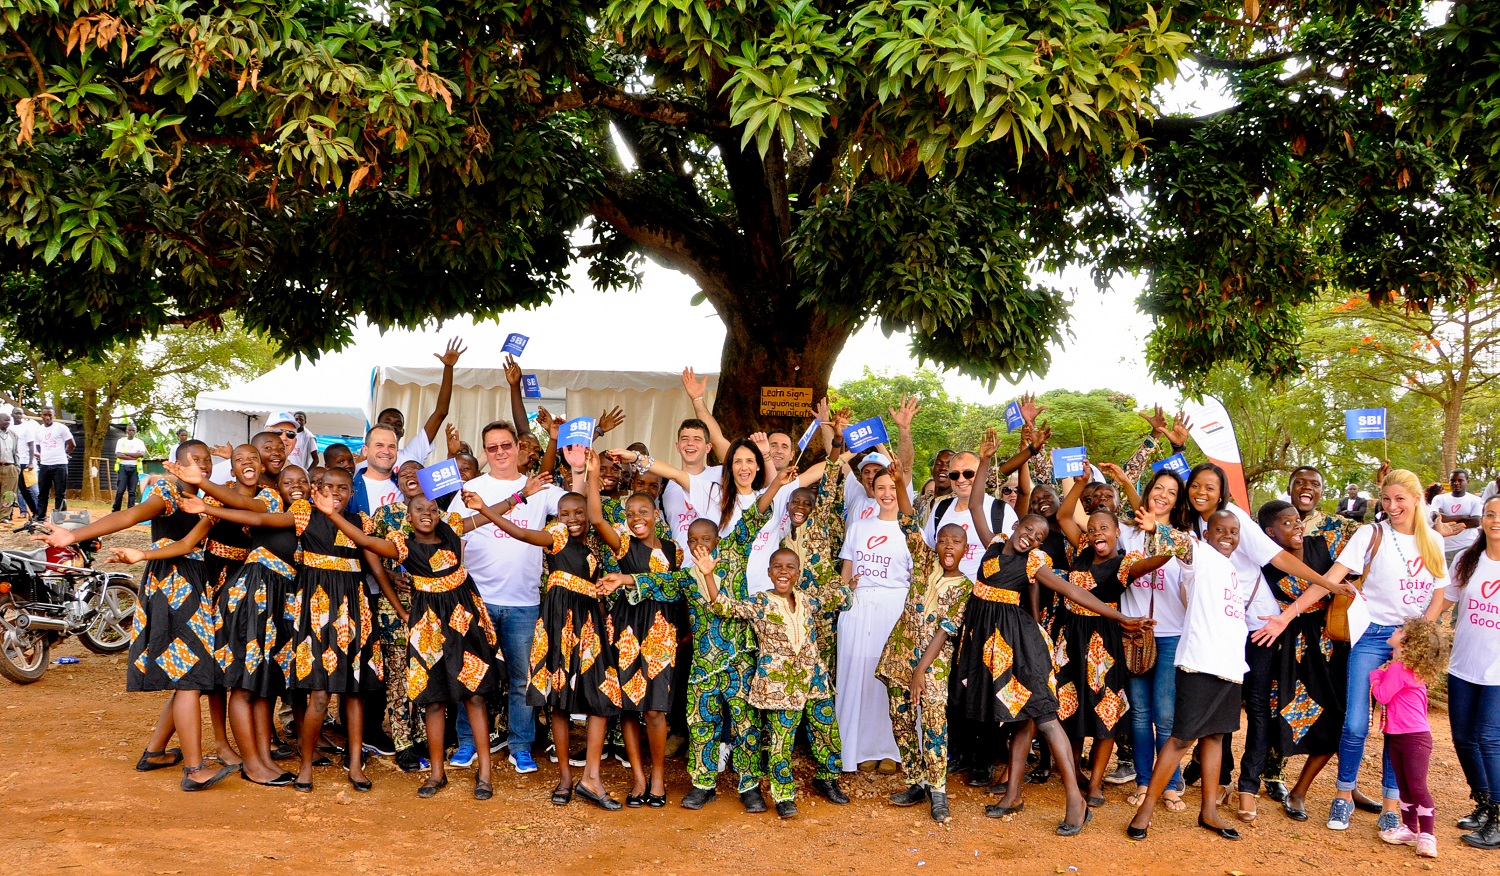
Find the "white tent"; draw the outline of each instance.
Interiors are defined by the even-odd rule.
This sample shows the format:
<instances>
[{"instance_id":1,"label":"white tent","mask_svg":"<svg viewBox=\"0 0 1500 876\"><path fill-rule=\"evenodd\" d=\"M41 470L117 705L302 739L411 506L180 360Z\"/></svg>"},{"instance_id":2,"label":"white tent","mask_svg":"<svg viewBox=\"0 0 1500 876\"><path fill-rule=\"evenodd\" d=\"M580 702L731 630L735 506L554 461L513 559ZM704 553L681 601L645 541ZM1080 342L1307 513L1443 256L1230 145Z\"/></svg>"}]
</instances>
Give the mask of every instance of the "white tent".
<instances>
[{"instance_id":1,"label":"white tent","mask_svg":"<svg viewBox=\"0 0 1500 876\"><path fill-rule=\"evenodd\" d=\"M193 436L214 445L245 442L264 427L267 414L280 411L308 413L308 429L319 435L362 435L365 431L374 369L369 364L337 356L324 358L317 363L289 361L247 383L215 392L200 393L197 397Z\"/></svg>"}]
</instances>

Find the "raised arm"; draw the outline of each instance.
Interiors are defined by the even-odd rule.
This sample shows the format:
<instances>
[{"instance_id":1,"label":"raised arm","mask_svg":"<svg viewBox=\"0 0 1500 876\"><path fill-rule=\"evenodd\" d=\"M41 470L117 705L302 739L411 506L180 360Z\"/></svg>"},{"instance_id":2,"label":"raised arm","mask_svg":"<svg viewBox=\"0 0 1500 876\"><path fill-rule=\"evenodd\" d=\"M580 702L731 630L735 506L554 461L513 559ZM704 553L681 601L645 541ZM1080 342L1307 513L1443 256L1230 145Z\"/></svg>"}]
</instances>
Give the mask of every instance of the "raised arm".
<instances>
[{"instance_id":1,"label":"raised arm","mask_svg":"<svg viewBox=\"0 0 1500 876\"><path fill-rule=\"evenodd\" d=\"M553 537L547 529L538 530L524 529L517 526L503 515L513 509L518 503L513 496L493 506L485 504L482 498L477 494L464 490L461 495L462 500L467 507L511 537L530 545L549 548L553 543Z\"/></svg>"},{"instance_id":2,"label":"raised arm","mask_svg":"<svg viewBox=\"0 0 1500 876\"><path fill-rule=\"evenodd\" d=\"M996 535L991 528L991 522L985 508L981 489L981 497L976 497L971 493L969 508L974 527L974 532L981 545L989 546ZM986 484L993 457L998 448L998 432L992 427L988 427L979 447L979 462L973 483L977 485ZM936 525L938 521L934 520L931 524L934 528L933 537L937 536Z\"/></svg>"},{"instance_id":3,"label":"raised arm","mask_svg":"<svg viewBox=\"0 0 1500 876\"><path fill-rule=\"evenodd\" d=\"M265 504L253 495L248 496L235 489L234 484L217 484L202 475L202 471L194 465L184 465L168 461L163 463L163 467L168 473L184 483L197 488L226 507L255 512L267 512Z\"/></svg>"},{"instance_id":4,"label":"raised arm","mask_svg":"<svg viewBox=\"0 0 1500 876\"><path fill-rule=\"evenodd\" d=\"M179 499L179 506L183 511L196 514L207 514L213 517L248 526L272 528L292 528L295 524L295 517L290 513L282 512L248 511L241 509L210 505L196 496L186 496Z\"/></svg>"},{"instance_id":5,"label":"raised arm","mask_svg":"<svg viewBox=\"0 0 1500 876\"><path fill-rule=\"evenodd\" d=\"M160 547L143 550L132 548L112 548L113 561L132 565L141 562L182 557L192 552L206 536L212 525L212 519L203 518L184 537Z\"/></svg>"},{"instance_id":6,"label":"raised arm","mask_svg":"<svg viewBox=\"0 0 1500 876\"><path fill-rule=\"evenodd\" d=\"M635 464L643 462L647 464L645 470L658 475L664 479L672 481L685 491L689 491L691 487L690 476L685 472L651 457L645 457L637 451L618 449L606 452L617 461Z\"/></svg>"},{"instance_id":7,"label":"raised arm","mask_svg":"<svg viewBox=\"0 0 1500 876\"><path fill-rule=\"evenodd\" d=\"M466 351L460 338L450 340L444 353L434 355L444 366L437 401L432 414L428 418L423 427L429 442L435 441L443 422L448 416L453 386L453 370L459 358Z\"/></svg>"},{"instance_id":8,"label":"raised arm","mask_svg":"<svg viewBox=\"0 0 1500 876\"><path fill-rule=\"evenodd\" d=\"M337 501L330 496L315 492L313 500L314 507L326 515L344 535L367 553L380 558L395 560L401 560L401 550L394 542L365 533L361 528L343 516L337 506Z\"/></svg>"},{"instance_id":9,"label":"raised arm","mask_svg":"<svg viewBox=\"0 0 1500 876\"><path fill-rule=\"evenodd\" d=\"M910 517L914 515L914 509L908 488L908 476L905 464L897 458L887 469L887 473L892 477L896 491L898 514Z\"/></svg>"},{"instance_id":10,"label":"raised arm","mask_svg":"<svg viewBox=\"0 0 1500 876\"><path fill-rule=\"evenodd\" d=\"M620 556L624 542L616 530L604 517L601 495L601 476L598 457L592 450L587 450L585 459L586 483L586 507L588 520L600 538L616 556Z\"/></svg>"},{"instance_id":11,"label":"raised arm","mask_svg":"<svg viewBox=\"0 0 1500 876\"><path fill-rule=\"evenodd\" d=\"M528 420L522 387L523 377L522 371L512 355L507 354L504 367L509 389L511 412L517 439L532 434Z\"/></svg>"},{"instance_id":12,"label":"raised arm","mask_svg":"<svg viewBox=\"0 0 1500 876\"><path fill-rule=\"evenodd\" d=\"M1056 517L1060 527L1069 543L1076 546L1083 533L1075 519L1075 512L1084 488L1088 482L1087 474L1090 464L1086 457L1083 461L1085 475L1073 478L1070 488L1062 501Z\"/></svg>"},{"instance_id":13,"label":"raised arm","mask_svg":"<svg viewBox=\"0 0 1500 876\"><path fill-rule=\"evenodd\" d=\"M692 367L687 367L681 375L684 388L691 400L696 416L708 426L710 443L720 459L728 463L727 456L731 442L724 436L719 425L709 410L705 402L707 382L706 378L697 378Z\"/></svg>"},{"instance_id":14,"label":"raised arm","mask_svg":"<svg viewBox=\"0 0 1500 876\"><path fill-rule=\"evenodd\" d=\"M539 465L539 471L550 476L556 469L558 454L558 436L561 420L552 416L545 408L539 406L537 420L538 425L546 431L549 439Z\"/></svg>"},{"instance_id":15,"label":"raised arm","mask_svg":"<svg viewBox=\"0 0 1500 876\"><path fill-rule=\"evenodd\" d=\"M911 428L914 417L921 409L915 396L903 397L900 407L888 409L898 428L898 459L907 472L913 471L915 451Z\"/></svg>"},{"instance_id":16,"label":"raised arm","mask_svg":"<svg viewBox=\"0 0 1500 876\"><path fill-rule=\"evenodd\" d=\"M777 474L770 484L757 499L756 506L761 513L768 514L771 510L774 504L775 497L794 480L801 481L796 466L791 466Z\"/></svg>"},{"instance_id":17,"label":"raised arm","mask_svg":"<svg viewBox=\"0 0 1500 876\"><path fill-rule=\"evenodd\" d=\"M33 535L31 540L44 542L50 546L59 548L94 539L117 532L147 521L166 512L165 501L154 492L150 492L145 499L129 509L111 513L94 522L75 530L70 530L59 527L52 529L44 535Z\"/></svg>"},{"instance_id":18,"label":"raised arm","mask_svg":"<svg viewBox=\"0 0 1500 876\"><path fill-rule=\"evenodd\" d=\"M1115 463L1109 462L1099 463L1100 470L1118 485L1124 493L1132 510L1142 507L1142 500L1135 487L1133 479L1129 476L1128 472Z\"/></svg>"}]
</instances>

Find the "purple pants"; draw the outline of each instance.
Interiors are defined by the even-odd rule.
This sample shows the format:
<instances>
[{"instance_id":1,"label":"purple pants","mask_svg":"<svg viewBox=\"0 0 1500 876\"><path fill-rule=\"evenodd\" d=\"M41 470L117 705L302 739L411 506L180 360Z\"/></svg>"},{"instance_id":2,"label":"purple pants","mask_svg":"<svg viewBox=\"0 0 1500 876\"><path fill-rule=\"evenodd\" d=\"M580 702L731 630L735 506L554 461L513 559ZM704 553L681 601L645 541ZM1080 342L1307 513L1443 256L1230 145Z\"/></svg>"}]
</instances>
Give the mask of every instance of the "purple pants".
<instances>
[{"instance_id":1,"label":"purple pants","mask_svg":"<svg viewBox=\"0 0 1500 876\"><path fill-rule=\"evenodd\" d=\"M1410 829L1419 833L1434 834L1435 818L1435 803L1428 787L1429 762L1432 750L1432 738L1430 732L1425 731L1417 733L1386 734L1386 745L1395 772L1400 793L1402 822Z\"/></svg>"}]
</instances>

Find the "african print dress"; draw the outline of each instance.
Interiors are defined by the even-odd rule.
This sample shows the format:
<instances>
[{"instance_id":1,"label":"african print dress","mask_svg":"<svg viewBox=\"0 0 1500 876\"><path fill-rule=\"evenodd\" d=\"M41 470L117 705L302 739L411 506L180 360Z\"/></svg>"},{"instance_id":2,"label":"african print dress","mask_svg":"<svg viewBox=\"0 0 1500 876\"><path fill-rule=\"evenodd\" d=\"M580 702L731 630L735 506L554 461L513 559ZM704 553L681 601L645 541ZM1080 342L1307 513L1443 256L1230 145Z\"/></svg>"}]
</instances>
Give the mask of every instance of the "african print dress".
<instances>
[{"instance_id":1,"label":"african print dress","mask_svg":"<svg viewBox=\"0 0 1500 876\"><path fill-rule=\"evenodd\" d=\"M458 702L470 696L487 694L497 690L496 651L498 640L494 625L476 586L461 563L463 542L457 532L464 525L460 516L452 513L434 529L439 543L425 543L397 528L386 536L398 547L398 560L412 579L406 666L407 694L413 704Z\"/></svg>"},{"instance_id":2,"label":"african print dress","mask_svg":"<svg viewBox=\"0 0 1500 876\"><path fill-rule=\"evenodd\" d=\"M303 499L290 506L303 553L296 580L295 666L289 688L355 694L383 689L383 662L376 649L371 600L366 591L361 549L337 528L332 520ZM368 534L373 528L373 521L361 512L355 522Z\"/></svg>"},{"instance_id":3,"label":"african print dress","mask_svg":"<svg viewBox=\"0 0 1500 876\"><path fill-rule=\"evenodd\" d=\"M136 608L127 671L127 691L189 690L206 691L222 685L222 676L214 656L217 615L205 588L206 573L203 550L197 547L182 557L149 561L143 573L141 593ZM188 536L201 517L179 510L180 487L174 479L160 478L151 487L146 496L159 496L166 506L165 512L151 521L152 547L159 548Z\"/></svg>"},{"instance_id":4,"label":"african print dress","mask_svg":"<svg viewBox=\"0 0 1500 876\"><path fill-rule=\"evenodd\" d=\"M284 692L293 668L295 616L290 610L294 600L298 539L292 527L252 527L252 543L240 572L227 584L227 596L221 597L226 608L220 637L225 643L221 663L224 670L226 687L245 689L260 697L270 698ZM278 495L274 503L267 502L269 512L276 513L283 511Z\"/></svg>"},{"instance_id":5,"label":"african print dress","mask_svg":"<svg viewBox=\"0 0 1500 876\"><path fill-rule=\"evenodd\" d=\"M1027 604L1039 570L1052 567L1046 552L1036 549L1027 554L1004 554L1002 544L991 545L981 562L979 579L973 586L964 609L954 661L952 696L970 720L991 723L1007 723L1025 720L1046 722L1058 714L1059 705L1050 644Z\"/></svg>"},{"instance_id":6,"label":"african print dress","mask_svg":"<svg viewBox=\"0 0 1500 876\"><path fill-rule=\"evenodd\" d=\"M225 609L223 592L226 584L236 576L247 557L252 540L251 527L223 519L215 519L204 541L208 587L222 616ZM270 512L278 513L282 510L279 492L261 486L253 497L262 502ZM204 504L220 507L226 507L221 502L211 496L204 496Z\"/></svg>"},{"instance_id":7,"label":"african print dress","mask_svg":"<svg viewBox=\"0 0 1500 876\"><path fill-rule=\"evenodd\" d=\"M1347 666L1351 644L1332 640L1325 631L1330 597L1326 596L1292 620L1278 638L1272 658L1270 708L1277 721L1277 735L1272 745L1285 756L1331 754L1337 752L1345 715ZM1304 536L1302 560L1317 573L1326 574L1348 538L1348 533L1334 526ZM1291 604L1309 587L1304 580L1267 564L1262 573L1282 609Z\"/></svg>"},{"instance_id":8,"label":"african print dress","mask_svg":"<svg viewBox=\"0 0 1500 876\"><path fill-rule=\"evenodd\" d=\"M1126 686L1128 675L1124 667L1121 634L1119 624L1065 599L1057 617L1053 654L1057 682L1058 716L1071 738L1112 738L1115 726L1128 709ZM1095 564L1092 547L1079 551L1068 580L1115 609L1131 577L1130 569L1144 557L1138 552L1115 555Z\"/></svg>"},{"instance_id":9,"label":"african print dress","mask_svg":"<svg viewBox=\"0 0 1500 876\"><path fill-rule=\"evenodd\" d=\"M531 706L612 718L620 712L622 701L618 664L597 583L601 563L582 540L571 538L564 523L556 522L546 527L554 542L545 548L550 557L550 567L533 636L527 701Z\"/></svg>"},{"instance_id":10,"label":"african print dress","mask_svg":"<svg viewBox=\"0 0 1500 876\"><path fill-rule=\"evenodd\" d=\"M628 712L669 711L673 702L673 677L675 673L678 629L672 619L676 613L673 604L681 596L673 585L662 586L649 579L645 584L635 583L616 592L609 614L622 698L622 710ZM633 537L623 525L617 525L623 550L614 558L620 571L632 576L677 571L681 563L680 551L672 541L663 541L660 548L653 549Z\"/></svg>"}]
</instances>

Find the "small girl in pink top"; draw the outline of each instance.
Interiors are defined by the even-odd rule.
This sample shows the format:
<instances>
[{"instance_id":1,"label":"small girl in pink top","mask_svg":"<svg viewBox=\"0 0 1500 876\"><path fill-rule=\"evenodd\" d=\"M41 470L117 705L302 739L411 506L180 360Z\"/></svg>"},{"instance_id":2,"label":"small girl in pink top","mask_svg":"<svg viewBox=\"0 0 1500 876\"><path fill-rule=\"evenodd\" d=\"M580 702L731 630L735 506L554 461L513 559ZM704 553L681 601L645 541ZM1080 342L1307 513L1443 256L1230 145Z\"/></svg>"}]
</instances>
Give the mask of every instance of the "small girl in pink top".
<instances>
[{"instance_id":1,"label":"small girl in pink top","mask_svg":"<svg viewBox=\"0 0 1500 876\"><path fill-rule=\"evenodd\" d=\"M1380 833L1381 839L1390 844L1415 845L1418 856L1436 858L1435 806L1427 781L1432 742L1427 716L1429 684L1441 678L1447 663L1447 646L1436 623L1417 617L1409 620L1392 634L1387 643L1392 647L1392 659L1370 674L1372 696L1384 707L1383 727L1387 750L1396 774L1400 794L1402 823Z\"/></svg>"}]
</instances>

